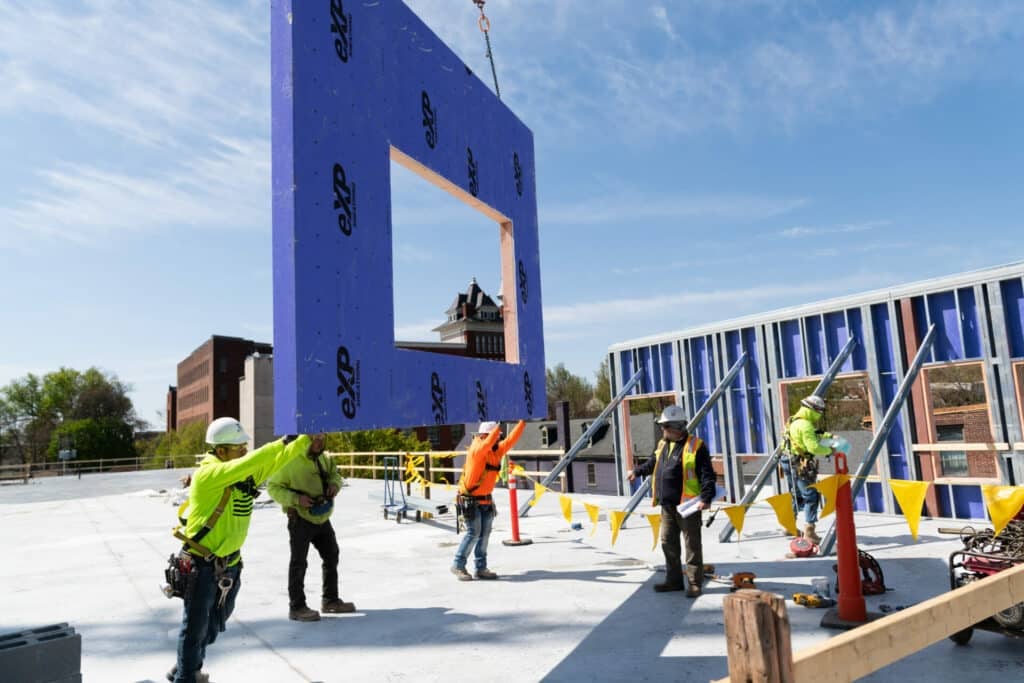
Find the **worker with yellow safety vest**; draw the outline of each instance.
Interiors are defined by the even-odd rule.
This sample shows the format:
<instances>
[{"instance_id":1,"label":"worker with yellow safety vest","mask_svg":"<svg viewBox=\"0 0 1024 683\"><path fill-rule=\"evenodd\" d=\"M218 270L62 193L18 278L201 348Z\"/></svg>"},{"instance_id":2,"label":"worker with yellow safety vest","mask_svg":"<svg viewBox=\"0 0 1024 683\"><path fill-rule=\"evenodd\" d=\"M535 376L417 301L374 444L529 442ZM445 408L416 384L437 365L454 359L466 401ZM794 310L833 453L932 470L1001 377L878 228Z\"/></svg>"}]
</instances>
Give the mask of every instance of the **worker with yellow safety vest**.
<instances>
[{"instance_id":1,"label":"worker with yellow safety vest","mask_svg":"<svg viewBox=\"0 0 1024 683\"><path fill-rule=\"evenodd\" d=\"M660 540L666 560L666 580L653 587L659 593L686 589L686 596L693 599L701 594L704 578L700 512L712 503L716 490L716 478L706 444L700 438L687 433L687 417L681 407L673 405L665 408L657 422L662 427L662 437L651 456L643 464L626 473L631 482L635 477L653 475L651 491L655 504L660 504L662 509ZM695 506L698 511L683 518L677 508L681 502L699 498ZM689 587L684 586L680 539L681 531L686 549L686 577Z\"/></svg>"},{"instance_id":2,"label":"worker with yellow safety vest","mask_svg":"<svg viewBox=\"0 0 1024 683\"><path fill-rule=\"evenodd\" d=\"M182 526L174 530L174 536L184 543L177 560L177 570L187 576L182 624L177 646L177 663L167 675L174 683L190 683L208 681L208 676L201 671L207 646L215 641L233 610L240 584L241 562L240 549L246 539L258 486L272 474L295 458L323 451L324 435L288 437L267 444L246 455L248 436L237 419L223 417L213 421L206 431L206 441L212 448L191 477L189 497Z\"/></svg>"},{"instance_id":3,"label":"worker with yellow safety vest","mask_svg":"<svg viewBox=\"0 0 1024 683\"><path fill-rule=\"evenodd\" d=\"M525 422L520 420L505 439L499 441L502 427L496 422L486 421L480 424L469 447L458 486L457 505L464 519L466 532L455 554L451 571L460 581L469 581L473 579L466 569L469 552L473 551L475 559L475 575L477 579L488 580L498 579L498 575L487 567L487 547L496 509L493 503L492 492L501 469L503 458L519 439L525 427Z\"/></svg>"}]
</instances>

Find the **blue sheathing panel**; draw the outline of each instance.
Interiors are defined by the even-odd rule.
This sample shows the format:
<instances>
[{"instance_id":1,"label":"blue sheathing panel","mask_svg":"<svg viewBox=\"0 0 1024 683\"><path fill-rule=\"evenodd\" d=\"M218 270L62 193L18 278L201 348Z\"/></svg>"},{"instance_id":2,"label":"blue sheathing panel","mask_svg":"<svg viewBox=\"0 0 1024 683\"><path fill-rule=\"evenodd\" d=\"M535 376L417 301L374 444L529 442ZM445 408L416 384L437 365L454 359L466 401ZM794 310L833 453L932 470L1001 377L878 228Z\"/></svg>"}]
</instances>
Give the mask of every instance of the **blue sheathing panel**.
<instances>
[{"instance_id":1,"label":"blue sheathing panel","mask_svg":"<svg viewBox=\"0 0 1024 683\"><path fill-rule=\"evenodd\" d=\"M780 333L780 324L774 321L771 325L771 333L776 341L774 345L774 370L773 375L777 378L786 377L787 373L785 372L782 351L782 345L778 342L781 338Z\"/></svg>"},{"instance_id":2,"label":"blue sheathing panel","mask_svg":"<svg viewBox=\"0 0 1024 683\"><path fill-rule=\"evenodd\" d=\"M652 360L651 347L645 346L638 349L639 363L639 367L643 369L644 373L639 383L640 392L646 394L655 393L654 387L657 376L654 370L654 358Z\"/></svg>"},{"instance_id":3,"label":"blue sheathing panel","mask_svg":"<svg viewBox=\"0 0 1024 683\"><path fill-rule=\"evenodd\" d=\"M955 517L962 519L985 519L985 508L980 487L975 485L952 485L952 489L955 509Z\"/></svg>"},{"instance_id":4,"label":"blue sheathing panel","mask_svg":"<svg viewBox=\"0 0 1024 683\"><path fill-rule=\"evenodd\" d=\"M619 365L621 369L620 380L623 386L630 380L635 373L633 365L633 356L631 351L628 350L619 352ZM634 394L640 393L635 385L631 393Z\"/></svg>"},{"instance_id":5,"label":"blue sheathing panel","mask_svg":"<svg viewBox=\"0 0 1024 683\"><path fill-rule=\"evenodd\" d=\"M915 332L917 340L923 339L928 330L929 322L929 315L926 308L924 295L911 298L911 306L913 311ZM936 349L939 345L939 339L940 333L938 330L936 339L932 346L929 358L925 358L927 362L936 360ZM941 321L932 321L938 325Z\"/></svg>"},{"instance_id":6,"label":"blue sheathing panel","mask_svg":"<svg viewBox=\"0 0 1024 683\"><path fill-rule=\"evenodd\" d=\"M868 511L867 507L866 496L867 487L861 488L861 490L853 500L853 506L855 511Z\"/></svg>"},{"instance_id":7,"label":"blue sheathing panel","mask_svg":"<svg viewBox=\"0 0 1024 683\"><path fill-rule=\"evenodd\" d=\"M713 345L712 336L703 336L691 339L691 364L694 405L695 409L702 405L708 398L715 387L715 378ZM710 453L722 453L718 439L718 421L717 408L710 411L696 430L698 436L706 442Z\"/></svg>"},{"instance_id":8,"label":"blue sheathing panel","mask_svg":"<svg viewBox=\"0 0 1024 683\"><path fill-rule=\"evenodd\" d=\"M660 374L661 391L674 391L678 389L677 385L675 369L676 365L676 360L674 350L674 344L670 343L664 343L659 346L659 352L661 375Z\"/></svg>"},{"instance_id":9,"label":"blue sheathing panel","mask_svg":"<svg viewBox=\"0 0 1024 683\"><path fill-rule=\"evenodd\" d=\"M789 320L779 323L780 341L783 361L782 376L786 378L802 377L806 375L802 339L798 320Z\"/></svg>"},{"instance_id":10,"label":"blue sheathing panel","mask_svg":"<svg viewBox=\"0 0 1024 683\"><path fill-rule=\"evenodd\" d=\"M1020 278L1015 278L1000 282L1003 305L1006 321L1008 338L1012 357L1017 358L1024 357L1024 287Z\"/></svg>"},{"instance_id":11,"label":"blue sheathing panel","mask_svg":"<svg viewBox=\"0 0 1024 683\"><path fill-rule=\"evenodd\" d=\"M957 314L955 293L952 291L929 294L927 300L928 312L932 323L936 325L936 338L933 350L933 358L938 361L953 361L963 359L963 351L960 340L960 322Z\"/></svg>"},{"instance_id":12,"label":"blue sheathing panel","mask_svg":"<svg viewBox=\"0 0 1024 683\"><path fill-rule=\"evenodd\" d=\"M743 348L748 354L748 359L744 373L749 394L752 413L750 421L751 445L751 452L762 453L768 449L765 440L765 412L763 402L760 367L761 355L757 345L757 337L755 328L751 327L742 330Z\"/></svg>"},{"instance_id":13,"label":"blue sheathing panel","mask_svg":"<svg viewBox=\"0 0 1024 683\"><path fill-rule=\"evenodd\" d=\"M888 306L884 304L876 304L871 306L872 325L875 339L875 355L878 368L880 385L878 389L882 404L887 409L895 396L899 384L896 372L896 349ZM904 479L909 476L909 471L904 442L904 428L902 415L897 417L887 439L890 473L893 478Z\"/></svg>"},{"instance_id":14,"label":"blue sheathing panel","mask_svg":"<svg viewBox=\"0 0 1024 683\"><path fill-rule=\"evenodd\" d=\"M334 431L543 416L546 408L533 134L407 6L397 0L311 2L272 0L272 151L276 433ZM442 179L437 182L470 205L511 226L512 253L502 270L519 275L502 293L518 324L518 363L508 363L396 349L394 335L390 167L393 156L402 164Z\"/></svg>"},{"instance_id":15,"label":"blue sheathing panel","mask_svg":"<svg viewBox=\"0 0 1024 683\"><path fill-rule=\"evenodd\" d=\"M933 484L938 502L939 508L939 515L942 517L953 518L957 516L954 511L950 506L950 501L949 492L950 486L945 484Z\"/></svg>"},{"instance_id":16,"label":"blue sheathing panel","mask_svg":"<svg viewBox=\"0 0 1024 683\"><path fill-rule=\"evenodd\" d=\"M827 365L824 355L825 341L821 318L817 315L804 318L807 348L809 373L813 375L823 374Z\"/></svg>"},{"instance_id":17,"label":"blue sheathing panel","mask_svg":"<svg viewBox=\"0 0 1024 683\"><path fill-rule=\"evenodd\" d=\"M876 482L868 481L862 490L867 492L868 500L868 511L873 511L882 512L884 509L884 504L882 486L880 482Z\"/></svg>"},{"instance_id":18,"label":"blue sheathing panel","mask_svg":"<svg viewBox=\"0 0 1024 683\"><path fill-rule=\"evenodd\" d=\"M824 314L824 329L826 356L822 372L830 365L849 338L849 332L844 311L839 311ZM852 356L846 360L841 369L844 373L853 370Z\"/></svg>"},{"instance_id":19,"label":"blue sheathing panel","mask_svg":"<svg viewBox=\"0 0 1024 683\"><path fill-rule=\"evenodd\" d=\"M860 309L852 308L854 309L848 309L847 314L850 330L850 335L856 339L857 343L851 354L851 360L849 361L852 365L851 370L862 371L867 371L867 353L863 331L863 323ZM845 345L845 340L841 345Z\"/></svg>"},{"instance_id":20,"label":"blue sheathing panel","mask_svg":"<svg viewBox=\"0 0 1024 683\"><path fill-rule=\"evenodd\" d=\"M956 291L961 317L961 326L963 338L963 349L964 357L970 359L978 359L982 357L982 346L978 320L978 312L973 288L962 288Z\"/></svg>"},{"instance_id":21,"label":"blue sheathing panel","mask_svg":"<svg viewBox=\"0 0 1024 683\"><path fill-rule=\"evenodd\" d=\"M732 430L734 445L736 453L750 453L749 414L747 398L746 366L727 390L727 395L732 412L730 426ZM730 331L725 334L726 366L731 367L743 352L741 337L739 331Z\"/></svg>"}]
</instances>

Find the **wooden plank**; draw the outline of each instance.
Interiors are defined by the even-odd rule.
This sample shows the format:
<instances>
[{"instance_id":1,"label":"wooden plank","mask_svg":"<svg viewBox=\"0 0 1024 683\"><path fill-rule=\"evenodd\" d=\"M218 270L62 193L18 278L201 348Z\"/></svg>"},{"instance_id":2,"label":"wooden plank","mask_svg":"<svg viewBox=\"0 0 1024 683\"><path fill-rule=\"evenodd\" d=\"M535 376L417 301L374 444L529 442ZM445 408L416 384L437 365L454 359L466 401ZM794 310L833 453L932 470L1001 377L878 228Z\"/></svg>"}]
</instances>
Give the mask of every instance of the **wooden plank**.
<instances>
[{"instance_id":1,"label":"wooden plank","mask_svg":"<svg viewBox=\"0 0 1024 683\"><path fill-rule=\"evenodd\" d=\"M793 668L796 681L813 681L825 683L854 681L912 654L955 633L982 621L994 614L1024 601L1024 563L1012 568L864 625L801 651L793 656ZM714 683L730 683L728 677ZM733 650L730 645L730 667Z\"/></svg>"},{"instance_id":2,"label":"wooden plank","mask_svg":"<svg viewBox=\"0 0 1024 683\"><path fill-rule=\"evenodd\" d=\"M730 680L754 683L793 683L793 677L789 625L783 597L756 590L741 590L724 598L723 604L728 650Z\"/></svg>"}]
</instances>

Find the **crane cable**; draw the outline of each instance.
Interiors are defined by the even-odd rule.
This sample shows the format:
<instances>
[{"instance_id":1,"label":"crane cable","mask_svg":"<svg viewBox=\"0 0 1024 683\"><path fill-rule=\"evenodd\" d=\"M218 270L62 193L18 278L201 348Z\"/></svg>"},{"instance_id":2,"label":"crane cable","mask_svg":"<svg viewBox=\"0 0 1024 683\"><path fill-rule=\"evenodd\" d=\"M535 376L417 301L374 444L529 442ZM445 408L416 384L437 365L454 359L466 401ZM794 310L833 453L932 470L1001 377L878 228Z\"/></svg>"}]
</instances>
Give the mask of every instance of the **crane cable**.
<instances>
[{"instance_id":1,"label":"crane cable","mask_svg":"<svg viewBox=\"0 0 1024 683\"><path fill-rule=\"evenodd\" d=\"M480 17L478 21L478 25L484 36L487 50L486 55L489 60L494 81L496 94L499 99L501 98L500 93L494 60L489 37L490 23L484 12L485 0L471 0L480 9Z\"/></svg>"}]
</instances>

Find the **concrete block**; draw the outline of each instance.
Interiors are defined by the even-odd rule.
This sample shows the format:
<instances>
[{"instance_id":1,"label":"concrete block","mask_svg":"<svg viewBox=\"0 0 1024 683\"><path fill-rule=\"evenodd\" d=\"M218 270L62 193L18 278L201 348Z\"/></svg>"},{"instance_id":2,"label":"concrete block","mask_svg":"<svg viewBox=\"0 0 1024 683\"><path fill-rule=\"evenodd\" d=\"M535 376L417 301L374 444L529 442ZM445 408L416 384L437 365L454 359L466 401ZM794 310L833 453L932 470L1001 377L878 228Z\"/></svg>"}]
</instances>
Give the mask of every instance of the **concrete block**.
<instances>
[{"instance_id":1,"label":"concrete block","mask_svg":"<svg viewBox=\"0 0 1024 683\"><path fill-rule=\"evenodd\" d=\"M0 670L4 681L17 681L21 683L59 683L81 681L81 636L65 623L24 630L0 635Z\"/></svg>"}]
</instances>

